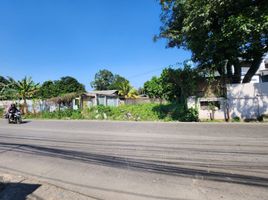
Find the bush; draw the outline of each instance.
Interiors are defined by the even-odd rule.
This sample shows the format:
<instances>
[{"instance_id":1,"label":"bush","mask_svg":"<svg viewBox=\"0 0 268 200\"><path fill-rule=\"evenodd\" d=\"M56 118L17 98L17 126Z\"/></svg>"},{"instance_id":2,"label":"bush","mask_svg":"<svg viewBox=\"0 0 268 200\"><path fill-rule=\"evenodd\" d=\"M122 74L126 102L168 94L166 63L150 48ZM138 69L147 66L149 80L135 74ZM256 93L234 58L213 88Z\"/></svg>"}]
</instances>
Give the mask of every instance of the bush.
<instances>
[{"instance_id":1,"label":"bush","mask_svg":"<svg viewBox=\"0 0 268 200\"><path fill-rule=\"evenodd\" d=\"M197 109L192 108L188 109L187 109L184 115L183 114L180 120L180 121L191 122L195 122L199 120L198 116L198 112Z\"/></svg>"},{"instance_id":2,"label":"bush","mask_svg":"<svg viewBox=\"0 0 268 200\"><path fill-rule=\"evenodd\" d=\"M85 119L100 119L121 120L144 121L175 121L173 120L180 121L198 121L198 114L197 110L193 109L188 109L190 110L185 109L183 105L179 104L166 104L146 103L148 104L126 105L121 105L118 107L111 107L99 106L93 107L86 109L82 112Z\"/></svg>"},{"instance_id":3,"label":"bush","mask_svg":"<svg viewBox=\"0 0 268 200\"><path fill-rule=\"evenodd\" d=\"M23 117L28 118L46 119L83 119L83 116L80 110L76 110L66 109L66 110L50 112L46 111L39 113L34 114L32 113L28 114Z\"/></svg>"},{"instance_id":4,"label":"bush","mask_svg":"<svg viewBox=\"0 0 268 200\"><path fill-rule=\"evenodd\" d=\"M232 118L232 122L240 122L241 121L240 117L237 116Z\"/></svg>"},{"instance_id":5,"label":"bush","mask_svg":"<svg viewBox=\"0 0 268 200\"><path fill-rule=\"evenodd\" d=\"M0 118L2 118L4 114L4 108L0 108Z\"/></svg>"},{"instance_id":6,"label":"bush","mask_svg":"<svg viewBox=\"0 0 268 200\"><path fill-rule=\"evenodd\" d=\"M60 111L50 112L44 112L36 114L29 114L25 117L28 118L54 119L97 119L101 120L105 119L112 120L119 120L142 121L198 121L198 113L196 109L186 109L183 105L172 103L168 104L146 103L148 104L126 105L121 105L117 107L113 107L105 106L101 105L84 109L83 111L79 110L72 110L68 109Z\"/></svg>"}]
</instances>

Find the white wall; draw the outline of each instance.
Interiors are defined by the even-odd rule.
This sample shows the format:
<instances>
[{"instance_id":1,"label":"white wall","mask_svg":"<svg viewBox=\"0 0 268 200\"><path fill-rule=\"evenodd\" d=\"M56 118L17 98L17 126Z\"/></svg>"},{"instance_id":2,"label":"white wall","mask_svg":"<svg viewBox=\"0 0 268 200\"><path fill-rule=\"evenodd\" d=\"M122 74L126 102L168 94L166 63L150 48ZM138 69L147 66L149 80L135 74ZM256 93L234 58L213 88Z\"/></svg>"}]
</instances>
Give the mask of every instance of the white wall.
<instances>
[{"instance_id":1,"label":"white wall","mask_svg":"<svg viewBox=\"0 0 268 200\"><path fill-rule=\"evenodd\" d=\"M249 83L245 84L237 84L227 85L227 99L219 98L198 98L196 101L194 97L190 97L188 100L188 108L193 107L198 109L199 113L199 119L209 119L212 111L208 109L203 109L199 106L201 101L220 101L221 108L215 111L214 115L214 119L224 119L228 116L228 112L230 118L238 117L242 119L255 119L264 114L268 114L268 83Z\"/></svg>"},{"instance_id":2,"label":"white wall","mask_svg":"<svg viewBox=\"0 0 268 200\"><path fill-rule=\"evenodd\" d=\"M227 97L229 106L230 114L231 117L239 117L243 119L254 119L264 114L268 114L268 83L248 83L246 84L239 84L227 85Z\"/></svg>"}]
</instances>

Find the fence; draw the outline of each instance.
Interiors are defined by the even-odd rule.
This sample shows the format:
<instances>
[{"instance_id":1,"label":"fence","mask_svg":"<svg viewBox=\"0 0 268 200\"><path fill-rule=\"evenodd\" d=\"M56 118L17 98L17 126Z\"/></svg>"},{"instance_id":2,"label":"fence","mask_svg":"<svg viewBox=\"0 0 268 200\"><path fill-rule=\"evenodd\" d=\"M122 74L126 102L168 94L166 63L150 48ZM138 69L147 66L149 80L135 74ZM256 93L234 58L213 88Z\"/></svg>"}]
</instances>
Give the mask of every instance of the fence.
<instances>
[{"instance_id":1,"label":"fence","mask_svg":"<svg viewBox=\"0 0 268 200\"><path fill-rule=\"evenodd\" d=\"M142 98L137 98L135 99L131 98L127 98L123 100L120 101L121 104L130 105L138 104L151 103L164 103L168 102L162 99L156 99L145 97L140 97Z\"/></svg>"},{"instance_id":2,"label":"fence","mask_svg":"<svg viewBox=\"0 0 268 200\"><path fill-rule=\"evenodd\" d=\"M50 101L36 100L27 100L28 111L33 113L37 113L43 111L47 111L52 112L58 109L59 106L55 103ZM7 100L5 101L0 101L0 108L4 108L5 111L7 111L9 107L12 103L15 103L21 110L23 103L23 101L22 100L10 101L12 100ZM64 106L61 106L61 108L64 108Z\"/></svg>"},{"instance_id":3,"label":"fence","mask_svg":"<svg viewBox=\"0 0 268 200\"><path fill-rule=\"evenodd\" d=\"M227 85L227 96L230 112L230 116L233 117L239 117L243 119L251 119L258 118L259 116L268 114L268 83L249 83L245 84L239 84Z\"/></svg>"},{"instance_id":4,"label":"fence","mask_svg":"<svg viewBox=\"0 0 268 200\"><path fill-rule=\"evenodd\" d=\"M227 99L221 98L200 98L196 99L195 97L188 98L188 107L197 107L199 111L199 119L210 119L213 114L213 119L219 119L234 118L238 117L242 119L255 119L263 115L268 115L268 83L249 83L245 84L233 84L227 85Z\"/></svg>"}]
</instances>

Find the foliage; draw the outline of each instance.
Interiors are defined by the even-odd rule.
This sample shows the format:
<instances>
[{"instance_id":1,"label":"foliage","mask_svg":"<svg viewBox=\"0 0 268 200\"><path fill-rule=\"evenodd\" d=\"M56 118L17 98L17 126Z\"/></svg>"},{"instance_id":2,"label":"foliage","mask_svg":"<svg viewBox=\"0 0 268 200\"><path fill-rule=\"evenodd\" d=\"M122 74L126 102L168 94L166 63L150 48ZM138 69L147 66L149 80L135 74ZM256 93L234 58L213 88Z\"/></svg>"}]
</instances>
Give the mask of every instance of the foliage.
<instances>
[{"instance_id":1,"label":"foliage","mask_svg":"<svg viewBox=\"0 0 268 200\"><path fill-rule=\"evenodd\" d=\"M60 80L52 81L45 81L42 85L38 94L36 95L42 99L50 99L50 98L62 96L66 94L75 93L77 94L85 92L85 86L77 81L75 78L68 76L64 77L63 76Z\"/></svg>"},{"instance_id":2,"label":"foliage","mask_svg":"<svg viewBox=\"0 0 268 200\"><path fill-rule=\"evenodd\" d=\"M75 78L68 76L64 77L63 77L58 81L56 81L56 85L58 90L60 91L60 94L75 93L81 93L85 92L85 86L77 81Z\"/></svg>"},{"instance_id":3,"label":"foliage","mask_svg":"<svg viewBox=\"0 0 268 200\"><path fill-rule=\"evenodd\" d=\"M0 93L9 82L5 77L1 76L0 77Z\"/></svg>"},{"instance_id":4,"label":"foliage","mask_svg":"<svg viewBox=\"0 0 268 200\"><path fill-rule=\"evenodd\" d=\"M47 99L58 96L59 92L60 91L57 91L55 82L51 81L45 81L41 86L39 91L37 95L39 97L42 99Z\"/></svg>"},{"instance_id":5,"label":"foliage","mask_svg":"<svg viewBox=\"0 0 268 200\"><path fill-rule=\"evenodd\" d=\"M91 87L92 87L96 90L117 90L121 91L122 95L123 96L127 95L127 94L131 89L130 82L125 78L117 74L114 74L108 70L104 69L102 70L101 70L95 74L95 78L94 81L91 82Z\"/></svg>"},{"instance_id":6,"label":"foliage","mask_svg":"<svg viewBox=\"0 0 268 200\"><path fill-rule=\"evenodd\" d=\"M31 118L44 119L83 119L83 117L80 110L76 110L66 109L61 111L47 112L47 111L39 113L30 113L24 116L26 118L33 119Z\"/></svg>"},{"instance_id":7,"label":"foliage","mask_svg":"<svg viewBox=\"0 0 268 200\"><path fill-rule=\"evenodd\" d=\"M127 81L122 81L122 82L118 84L118 88L116 88L120 91L118 92L120 96L122 96L126 98L137 98L138 96L138 91L130 85L129 81L125 80Z\"/></svg>"},{"instance_id":8,"label":"foliage","mask_svg":"<svg viewBox=\"0 0 268 200\"><path fill-rule=\"evenodd\" d=\"M10 80L2 76L0 76L0 99L2 100L15 99L17 95L15 90L11 87L11 84Z\"/></svg>"},{"instance_id":9,"label":"foliage","mask_svg":"<svg viewBox=\"0 0 268 200\"><path fill-rule=\"evenodd\" d=\"M127 95L127 98L138 98L138 92L135 88L131 87L131 88Z\"/></svg>"},{"instance_id":10,"label":"foliage","mask_svg":"<svg viewBox=\"0 0 268 200\"><path fill-rule=\"evenodd\" d=\"M237 116L232 118L232 122L240 122L241 121L240 117Z\"/></svg>"},{"instance_id":11,"label":"foliage","mask_svg":"<svg viewBox=\"0 0 268 200\"><path fill-rule=\"evenodd\" d=\"M0 117L1 119L4 114L4 108L0 108Z\"/></svg>"},{"instance_id":12,"label":"foliage","mask_svg":"<svg viewBox=\"0 0 268 200\"><path fill-rule=\"evenodd\" d=\"M156 98L165 99L172 102L176 102L185 103L187 98L192 95L194 95L197 88L197 83L200 78L201 80L201 77L196 69L192 68L191 67L191 66L186 63L184 63L184 67L175 69L170 67L163 70L160 77L155 77L155 76L149 81L145 82L144 87L144 92L151 98Z\"/></svg>"},{"instance_id":13,"label":"foliage","mask_svg":"<svg viewBox=\"0 0 268 200\"><path fill-rule=\"evenodd\" d=\"M184 68L180 68L176 69L170 68L164 69L161 75L161 79L164 96L165 96L167 100L171 101L175 101L174 100L178 102L185 103L187 98L190 96L194 95L196 90L197 84L197 82L200 77L196 69L191 68L191 67L185 63Z\"/></svg>"},{"instance_id":14,"label":"foliage","mask_svg":"<svg viewBox=\"0 0 268 200\"><path fill-rule=\"evenodd\" d=\"M189 109L185 108L184 104L173 103L171 104L164 104L156 106L154 109L158 114L158 117L167 121L173 120L184 121L198 121L198 111L195 109L191 108Z\"/></svg>"},{"instance_id":15,"label":"foliage","mask_svg":"<svg viewBox=\"0 0 268 200\"><path fill-rule=\"evenodd\" d=\"M185 109L184 105L178 104L166 104L146 103L148 104L128 105L121 105L118 107L110 107L101 105L84 109L83 111L77 110L66 109L61 111L49 112L45 112L34 114L29 114L24 117L29 118L52 119L90 119L97 120L95 119L101 120L105 119L106 120L116 120L139 121L198 121L198 114L196 110L192 109Z\"/></svg>"},{"instance_id":16,"label":"foliage","mask_svg":"<svg viewBox=\"0 0 268 200\"><path fill-rule=\"evenodd\" d=\"M161 78L159 78L155 76L153 76L152 79L144 83L144 93L148 95L151 98L160 98L160 99L164 98L163 84Z\"/></svg>"},{"instance_id":17,"label":"foliage","mask_svg":"<svg viewBox=\"0 0 268 200\"><path fill-rule=\"evenodd\" d=\"M162 11L161 20L163 23L160 33L159 38L168 38L168 47L182 47L192 51L192 59L205 69L216 69L221 75L225 74L225 64L227 64L227 73L228 77L232 82L236 83L240 82L241 72L240 58L250 63L250 69L245 76L243 82L245 83L250 81L252 77L258 69L263 55L268 51L268 3L264 0L239 0L235 1L227 0L216 1L204 0L161 0ZM231 66L234 65L235 73L232 73Z\"/></svg>"},{"instance_id":18,"label":"foliage","mask_svg":"<svg viewBox=\"0 0 268 200\"><path fill-rule=\"evenodd\" d=\"M39 89L39 84L35 84L31 77L25 77L20 81L15 81L14 79L10 78L9 79L10 84L9 85L10 88L16 91L17 97L18 98L23 100L24 102L24 112L27 113L28 113L28 111L26 99L30 99L31 98L36 94Z\"/></svg>"},{"instance_id":19,"label":"foliage","mask_svg":"<svg viewBox=\"0 0 268 200\"><path fill-rule=\"evenodd\" d=\"M113 90L121 90L122 86L122 82L123 83L130 86L130 82L125 78L119 75L115 74L114 76L113 74L113 79L111 84L108 88L108 89Z\"/></svg>"},{"instance_id":20,"label":"foliage","mask_svg":"<svg viewBox=\"0 0 268 200\"><path fill-rule=\"evenodd\" d=\"M182 121L186 121L186 122L190 121L193 122L197 122L199 120L198 117L198 110L194 108L190 108L188 109L187 109L185 114L182 116L180 120Z\"/></svg>"},{"instance_id":21,"label":"foliage","mask_svg":"<svg viewBox=\"0 0 268 200\"><path fill-rule=\"evenodd\" d=\"M108 70L104 69L102 70L101 70L95 74L94 82L93 80L91 83L91 87L95 89L96 90L109 90L111 85L112 85L114 80L114 76L113 73Z\"/></svg>"},{"instance_id":22,"label":"foliage","mask_svg":"<svg viewBox=\"0 0 268 200\"><path fill-rule=\"evenodd\" d=\"M117 84L117 88L119 91L119 95L122 96L126 97L130 91L131 90L131 86L129 82L130 81L125 80L127 81L123 81Z\"/></svg>"}]
</instances>

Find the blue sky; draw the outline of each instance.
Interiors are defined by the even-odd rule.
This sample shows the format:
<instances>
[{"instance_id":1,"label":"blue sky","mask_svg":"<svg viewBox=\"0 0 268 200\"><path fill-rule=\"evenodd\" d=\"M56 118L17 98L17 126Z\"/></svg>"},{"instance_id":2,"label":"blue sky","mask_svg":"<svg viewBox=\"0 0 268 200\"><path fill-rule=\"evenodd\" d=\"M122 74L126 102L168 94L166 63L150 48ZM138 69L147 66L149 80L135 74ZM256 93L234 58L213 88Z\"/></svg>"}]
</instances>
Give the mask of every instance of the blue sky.
<instances>
[{"instance_id":1,"label":"blue sky","mask_svg":"<svg viewBox=\"0 0 268 200\"><path fill-rule=\"evenodd\" d=\"M183 61L191 57L191 53L180 49L165 49L166 41L162 40L154 43L152 37L159 32L160 22L159 16L160 12L160 7L156 0L43 0L0 0L0 75L6 76L10 76L16 79L22 79L25 75L30 76L37 82L41 83L46 80L55 80L67 75L77 78L89 90L91 89L89 84L94 78L95 73L101 69L107 69L128 78L133 86L138 87L142 86L144 82L153 76L161 74L161 68Z\"/></svg>"}]
</instances>

